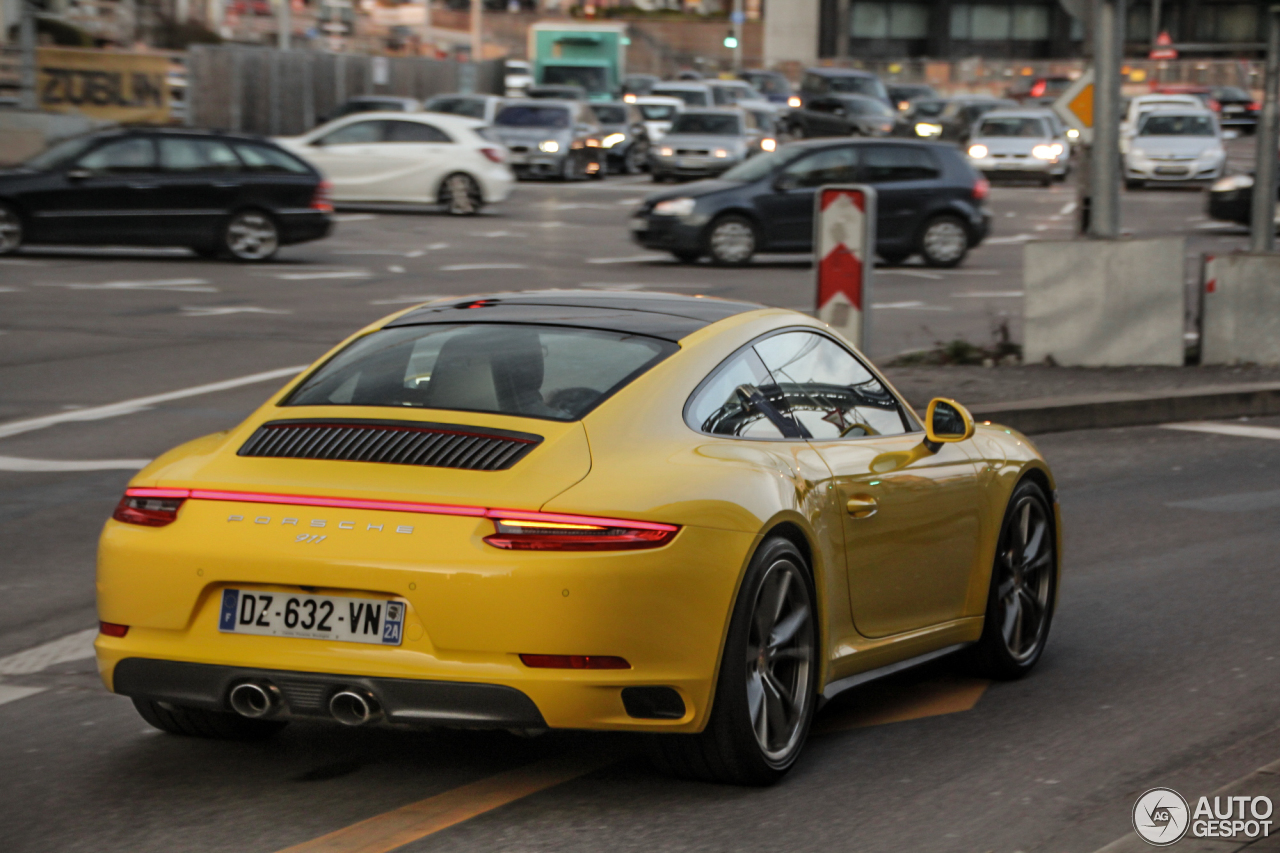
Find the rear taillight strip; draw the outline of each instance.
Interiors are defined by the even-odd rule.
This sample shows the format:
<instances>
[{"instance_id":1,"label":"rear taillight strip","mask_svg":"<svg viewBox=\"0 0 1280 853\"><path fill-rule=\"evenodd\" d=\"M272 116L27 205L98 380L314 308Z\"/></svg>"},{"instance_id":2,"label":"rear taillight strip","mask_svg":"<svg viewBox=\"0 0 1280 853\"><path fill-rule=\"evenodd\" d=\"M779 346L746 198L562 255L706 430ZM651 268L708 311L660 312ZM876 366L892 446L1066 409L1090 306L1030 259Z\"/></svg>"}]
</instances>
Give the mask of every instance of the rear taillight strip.
<instances>
[{"instance_id":1,"label":"rear taillight strip","mask_svg":"<svg viewBox=\"0 0 1280 853\"><path fill-rule=\"evenodd\" d=\"M195 489L167 489L132 487L126 490L126 497L182 498L186 499L376 510L438 515L504 519L523 521L593 525L606 528L625 528L673 533L679 530L679 526L654 522L520 510L511 510L474 506L340 498L284 494Z\"/></svg>"}]
</instances>

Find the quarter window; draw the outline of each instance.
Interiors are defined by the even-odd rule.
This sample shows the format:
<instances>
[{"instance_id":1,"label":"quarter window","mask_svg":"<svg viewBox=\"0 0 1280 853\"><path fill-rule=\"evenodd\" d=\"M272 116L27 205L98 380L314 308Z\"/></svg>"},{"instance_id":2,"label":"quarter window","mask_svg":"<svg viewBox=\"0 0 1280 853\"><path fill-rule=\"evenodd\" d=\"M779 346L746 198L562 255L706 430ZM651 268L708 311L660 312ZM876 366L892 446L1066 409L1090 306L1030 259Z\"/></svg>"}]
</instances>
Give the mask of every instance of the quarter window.
<instances>
[{"instance_id":1,"label":"quarter window","mask_svg":"<svg viewBox=\"0 0 1280 853\"><path fill-rule=\"evenodd\" d=\"M252 172L275 173L310 174L310 169L302 161L278 148L256 143L235 143L234 148L247 170Z\"/></svg>"},{"instance_id":2,"label":"quarter window","mask_svg":"<svg viewBox=\"0 0 1280 853\"><path fill-rule=\"evenodd\" d=\"M395 143L447 143L453 141L449 136L434 126L420 122L392 120L384 122L385 141Z\"/></svg>"},{"instance_id":3,"label":"quarter window","mask_svg":"<svg viewBox=\"0 0 1280 853\"><path fill-rule=\"evenodd\" d=\"M363 144L382 142L382 121L362 121L346 125L331 132L319 140L322 145Z\"/></svg>"},{"instance_id":4,"label":"quarter window","mask_svg":"<svg viewBox=\"0 0 1280 853\"><path fill-rule=\"evenodd\" d=\"M785 408L779 388L755 351L749 347L734 356L716 371L696 394L686 410L687 424L701 432L732 437L763 439L780 439L786 437L781 426L786 425L791 437L796 437L796 431L790 418L784 414Z\"/></svg>"},{"instance_id":5,"label":"quarter window","mask_svg":"<svg viewBox=\"0 0 1280 853\"><path fill-rule=\"evenodd\" d=\"M830 339L810 332L796 331L775 335L755 343L755 349L772 376L776 378L780 393L792 418L815 440L901 434L912 429L896 399L866 367L846 350Z\"/></svg>"}]
</instances>

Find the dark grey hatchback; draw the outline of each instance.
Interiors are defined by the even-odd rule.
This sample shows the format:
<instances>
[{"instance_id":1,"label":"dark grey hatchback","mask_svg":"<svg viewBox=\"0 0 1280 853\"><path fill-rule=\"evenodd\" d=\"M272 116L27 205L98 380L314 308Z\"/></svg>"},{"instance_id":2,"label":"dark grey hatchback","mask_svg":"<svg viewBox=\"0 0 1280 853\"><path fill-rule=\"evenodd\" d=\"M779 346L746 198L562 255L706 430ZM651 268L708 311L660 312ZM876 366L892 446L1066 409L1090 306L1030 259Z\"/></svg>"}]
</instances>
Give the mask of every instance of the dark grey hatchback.
<instances>
[{"instance_id":1,"label":"dark grey hatchback","mask_svg":"<svg viewBox=\"0 0 1280 853\"><path fill-rule=\"evenodd\" d=\"M929 266L950 267L961 263L968 251L988 236L991 215L983 207L989 183L970 166L960 149L947 145L907 140L812 140L786 145L773 153L752 158L715 179L696 182L649 196L630 221L634 240L646 248L668 251L686 263L708 254L713 262L726 265L746 264L756 252L811 252L812 244L814 196L817 188L826 184L863 183L876 187L878 202L876 252L886 262L899 263L918 252Z\"/></svg>"},{"instance_id":2,"label":"dark grey hatchback","mask_svg":"<svg viewBox=\"0 0 1280 853\"><path fill-rule=\"evenodd\" d=\"M0 172L0 254L14 251L24 244L88 244L126 246L185 246L204 256L226 255L245 262L269 259L279 246L322 238L330 232L333 218L327 183L314 168L270 141L246 135L172 129L150 128L102 131L62 141L18 167Z\"/></svg>"}]
</instances>

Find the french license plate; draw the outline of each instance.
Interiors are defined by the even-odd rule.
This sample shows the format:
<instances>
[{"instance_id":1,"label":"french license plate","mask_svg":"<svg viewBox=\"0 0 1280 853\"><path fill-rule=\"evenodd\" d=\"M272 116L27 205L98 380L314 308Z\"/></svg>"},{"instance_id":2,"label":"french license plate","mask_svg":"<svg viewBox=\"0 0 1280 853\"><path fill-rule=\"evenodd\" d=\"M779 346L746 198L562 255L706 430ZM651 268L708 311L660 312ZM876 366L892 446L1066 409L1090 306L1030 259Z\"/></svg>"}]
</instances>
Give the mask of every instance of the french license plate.
<instances>
[{"instance_id":1,"label":"french license plate","mask_svg":"<svg viewBox=\"0 0 1280 853\"><path fill-rule=\"evenodd\" d=\"M1012 162L1008 161L996 162L997 169L1015 170L1024 168L1022 163L1015 161Z\"/></svg>"},{"instance_id":2,"label":"french license plate","mask_svg":"<svg viewBox=\"0 0 1280 853\"><path fill-rule=\"evenodd\" d=\"M397 646L401 644L405 607L404 602L376 599L230 589L223 589L218 630L222 632L300 638L327 639L348 642Z\"/></svg>"},{"instance_id":3,"label":"french license plate","mask_svg":"<svg viewBox=\"0 0 1280 853\"><path fill-rule=\"evenodd\" d=\"M1241 106L1226 106L1222 108L1224 113L1229 113L1234 114L1243 112L1244 108Z\"/></svg>"},{"instance_id":4,"label":"french license plate","mask_svg":"<svg viewBox=\"0 0 1280 853\"><path fill-rule=\"evenodd\" d=\"M1186 175L1188 171L1185 167L1167 166L1160 166L1155 169L1155 174L1168 175Z\"/></svg>"},{"instance_id":5,"label":"french license plate","mask_svg":"<svg viewBox=\"0 0 1280 853\"><path fill-rule=\"evenodd\" d=\"M521 153L513 153L508 154L508 162L513 165L525 165L529 160L528 155Z\"/></svg>"},{"instance_id":6,"label":"french license plate","mask_svg":"<svg viewBox=\"0 0 1280 853\"><path fill-rule=\"evenodd\" d=\"M630 230L638 232L648 230L648 221L643 217L632 217L630 220Z\"/></svg>"}]
</instances>

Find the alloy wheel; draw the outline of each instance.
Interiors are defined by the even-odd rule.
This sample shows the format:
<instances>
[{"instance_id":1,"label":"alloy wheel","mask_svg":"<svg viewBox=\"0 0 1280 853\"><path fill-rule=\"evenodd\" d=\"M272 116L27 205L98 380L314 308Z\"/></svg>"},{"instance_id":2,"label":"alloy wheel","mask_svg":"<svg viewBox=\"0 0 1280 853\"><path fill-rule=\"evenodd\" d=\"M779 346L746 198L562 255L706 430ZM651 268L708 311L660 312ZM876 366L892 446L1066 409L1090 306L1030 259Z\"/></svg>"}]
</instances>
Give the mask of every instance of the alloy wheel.
<instances>
[{"instance_id":1,"label":"alloy wheel","mask_svg":"<svg viewBox=\"0 0 1280 853\"><path fill-rule=\"evenodd\" d=\"M1047 632L1053 581L1054 556L1050 520L1041 501L1030 495L1024 495L1013 508L997 556L996 567L997 575L995 597L1001 636L1009 656L1018 663L1023 663L1037 654Z\"/></svg>"},{"instance_id":2,"label":"alloy wheel","mask_svg":"<svg viewBox=\"0 0 1280 853\"><path fill-rule=\"evenodd\" d=\"M246 211L235 215L227 226L226 233L226 248L238 260L254 261L267 259L275 253L279 245L278 231L270 217L258 211Z\"/></svg>"},{"instance_id":3,"label":"alloy wheel","mask_svg":"<svg viewBox=\"0 0 1280 853\"><path fill-rule=\"evenodd\" d=\"M474 215L480 210L480 194L478 188L472 178L463 174L456 174L449 177L445 183L445 200L447 212L453 215Z\"/></svg>"},{"instance_id":4,"label":"alloy wheel","mask_svg":"<svg viewBox=\"0 0 1280 853\"><path fill-rule=\"evenodd\" d=\"M7 254L16 251L21 244L23 236L22 223L17 213L8 207L0 206L0 254Z\"/></svg>"},{"instance_id":5,"label":"alloy wheel","mask_svg":"<svg viewBox=\"0 0 1280 853\"><path fill-rule=\"evenodd\" d=\"M808 587L797 566L789 560L782 558L769 567L758 588L750 617L746 647L746 692L751 725L758 745L768 762L786 761L801 739L811 700L809 685L814 652L812 610Z\"/></svg>"},{"instance_id":6,"label":"alloy wheel","mask_svg":"<svg viewBox=\"0 0 1280 853\"><path fill-rule=\"evenodd\" d=\"M738 219L728 219L716 225L710 236L710 253L717 262L725 264L744 264L755 254L756 239L754 231L748 223Z\"/></svg>"},{"instance_id":7,"label":"alloy wheel","mask_svg":"<svg viewBox=\"0 0 1280 853\"><path fill-rule=\"evenodd\" d=\"M961 223L949 218L940 218L931 223L924 233L922 243L922 252L926 260L935 265L951 265L957 263L968 251L968 236Z\"/></svg>"}]
</instances>

